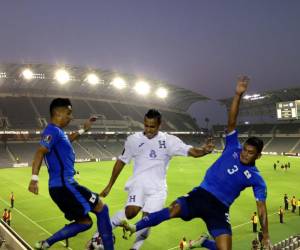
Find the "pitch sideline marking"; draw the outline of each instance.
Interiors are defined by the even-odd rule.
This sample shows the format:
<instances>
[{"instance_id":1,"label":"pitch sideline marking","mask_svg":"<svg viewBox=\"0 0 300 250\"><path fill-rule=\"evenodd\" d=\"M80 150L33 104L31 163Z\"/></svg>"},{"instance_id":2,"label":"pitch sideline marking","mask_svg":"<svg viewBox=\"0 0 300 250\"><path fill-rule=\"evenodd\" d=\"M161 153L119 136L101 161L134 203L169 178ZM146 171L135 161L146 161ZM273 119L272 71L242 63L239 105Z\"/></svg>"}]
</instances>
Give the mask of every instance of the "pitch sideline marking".
<instances>
[{"instance_id":1,"label":"pitch sideline marking","mask_svg":"<svg viewBox=\"0 0 300 250\"><path fill-rule=\"evenodd\" d=\"M40 225L34 221L29 217L16 208L14 208L14 211L16 211L21 215L31 222L33 224L49 235L51 236L52 234ZM0 197L0 200L4 203L9 206L10 204L4 200ZM59 243L63 245L64 247L64 243L60 241ZM69 247L67 249L71 250L73 249Z\"/></svg>"}]
</instances>

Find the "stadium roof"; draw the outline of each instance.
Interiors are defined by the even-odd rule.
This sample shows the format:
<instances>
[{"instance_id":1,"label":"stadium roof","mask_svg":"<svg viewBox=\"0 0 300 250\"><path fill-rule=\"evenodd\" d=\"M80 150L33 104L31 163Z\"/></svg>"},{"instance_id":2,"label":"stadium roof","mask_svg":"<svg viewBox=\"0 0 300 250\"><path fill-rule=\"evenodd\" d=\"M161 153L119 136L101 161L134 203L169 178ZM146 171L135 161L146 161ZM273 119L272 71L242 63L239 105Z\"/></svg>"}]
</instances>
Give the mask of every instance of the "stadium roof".
<instances>
[{"instance_id":1,"label":"stadium roof","mask_svg":"<svg viewBox=\"0 0 300 250\"><path fill-rule=\"evenodd\" d=\"M283 89L263 92L261 93L257 93L250 95L245 95L242 100L240 107L240 116L249 116L266 115L276 117L276 103L281 102L285 102L297 100L300 100L300 88L285 88ZM230 98L222 99L218 100L221 104L226 106L227 110L229 110L232 99L232 97Z\"/></svg>"},{"instance_id":2,"label":"stadium roof","mask_svg":"<svg viewBox=\"0 0 300 250\"><path fill-rule=\"evenodd\" d=\"M152 105L186 111L193 103L205 100L209 100L209 98L195 92L159 81L137 77L137 76L99 69L68 65L29 64L4 63L0 65L0 91L1 95L9 94L18 95L41 95L45 96L52 95L57 95L73 97L90 98L138 103L145 105ZM147 97L135 93L133 89L135 83L140 80L148 82L151 88L150 93ZM55 77L55 72L59 69L65 69L69 74L70 80L64 84L59 84ZM120 77L125 80L128 86L126 89L117 89L110 84L115 77ZM91 85L86 81L88 73L92 73L99 77L99 84ZM155 91L160 87L164 87L168 92L168 97L164 99L159 98L155 95ZM27 73L28 79L21 73L26 69L32 70Z\"/></svg>"}]
</instances>

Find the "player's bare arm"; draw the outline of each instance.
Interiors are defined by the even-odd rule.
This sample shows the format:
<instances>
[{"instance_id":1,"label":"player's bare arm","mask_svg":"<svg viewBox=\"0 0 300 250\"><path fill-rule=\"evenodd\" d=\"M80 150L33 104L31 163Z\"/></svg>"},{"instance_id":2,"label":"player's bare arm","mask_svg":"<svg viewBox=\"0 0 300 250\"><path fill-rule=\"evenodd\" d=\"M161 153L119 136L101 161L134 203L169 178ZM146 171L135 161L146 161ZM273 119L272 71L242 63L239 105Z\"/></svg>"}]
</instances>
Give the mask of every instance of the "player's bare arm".
<instances>
[{"instance_id":1,"label":"player's bare arm","mask_svg":"<svg viewBox=\"0 0 300 250\"><path fill-rule=\"evenodd\" d=\"M200 148L193 147L189 149L188 154L188 155L193 157L195 158L204 156L212 152L215 146L212 138L208 138L203 146L199 147Z\"/></svg>"},{"instance_id":2,"label":"player's bare arm","mask_svg":"<svg viewBox=\"0 0 300 250\"><path fill-rule=\"evenodd\" d=\"M270 249L270 242L268 226L268 221L267 210L265 201L257 201L257 207L258 215L260 223L262 229L263 237L263 243L264 249Z\"/></svg>"},{"instance_id":3,"label":"player's bare arm","mask_svg":"<svg viewBox=\"0 0 300 250\"><path fill-rule=\"evenodd\" d=\"M38 181L37 177L39 174L40 168L42 164L43 159L45 154L48 153L48 149L46 147L40 146L36 152L33 160L32 167L32 178L29 184L28 190L33 193L37 195L38 193Z\"/></svg>"},{"instance_id":4,"label":"player's bare arm","mask_svg":"<svg viewBox=\"0 0 300 250\"><path fill-rule=\"evenodd\" d=\"M82 127L84 128L78 130L78 131L75 132L70 134L69 136L69 140L72 142L77 139L78 139L78 137L82 134L86 132L91 128L93 124L97 119L97 117L95 116L91 116L90 118L86 120Z\"/></svg>"},{"instance_id":5,"label":"player's bare arm","mask_svg":"<svg viewBox=\"0 0 300 250\"><path fill-rule=\"evenodd\" d=\"M108 184L102 191L100 194L101 197L106 197L109 193L114 184L122 170L125 165L125 163L123 161L119 160L117 160L113 168L110 180Z\"/></svg>"},{"instance_id":6,"label":"player's bare arm","mask_svg":"<svg viewBox=\"0 0 300 250\"><path fill-rule=\"evenodd\" d=\"M232 101L231 107L229 112L228 119L227 133L229 133L236 129L237 119L239 109L240 101L243 95L246 91L248 86L249 78L246 76L242 76L238 78L235 94Z\"/></svg>"}]
</instances>

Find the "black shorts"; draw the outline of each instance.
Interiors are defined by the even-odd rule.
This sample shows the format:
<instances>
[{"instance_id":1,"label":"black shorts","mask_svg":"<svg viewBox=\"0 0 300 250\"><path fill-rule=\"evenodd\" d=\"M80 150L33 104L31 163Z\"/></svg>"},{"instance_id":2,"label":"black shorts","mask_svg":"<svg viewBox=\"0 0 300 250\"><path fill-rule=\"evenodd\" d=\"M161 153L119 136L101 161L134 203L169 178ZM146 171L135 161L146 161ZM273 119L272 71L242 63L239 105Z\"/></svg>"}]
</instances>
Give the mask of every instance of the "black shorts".
<instances>
[{"instance_id":1,"label":"black shorts","mask_svg":"<svg viewBox=\"0 0 300 250\"><path fill-rule=\"evenodd\" d=\"M195 218L202 218L206 224L208 230L213 237L223 234L232 234L231 227L229 220L229 208L217 199L217 198L207 191L200 187L197 187L190 192L185 196L179 197L176 201L181 207L181 214L180 218L184 220L188 221Z\"/></svg>"},{"instance_id":2,"label":"black shorts","mask_svg":"<svg viewBox=\"0 0 300 250\"><path fill-rule=\"evenodd\" d=\"M67 184L61 187L52 187L48 190L52 199L57 205L60 209L65 215L65 218L71 221L79 219L87 216L90 211L94 209L97 204L99 200L98 194L92 192L88 189L82 186L77 183L73 183L71 184Z\"/></svg>"}]
</instances>

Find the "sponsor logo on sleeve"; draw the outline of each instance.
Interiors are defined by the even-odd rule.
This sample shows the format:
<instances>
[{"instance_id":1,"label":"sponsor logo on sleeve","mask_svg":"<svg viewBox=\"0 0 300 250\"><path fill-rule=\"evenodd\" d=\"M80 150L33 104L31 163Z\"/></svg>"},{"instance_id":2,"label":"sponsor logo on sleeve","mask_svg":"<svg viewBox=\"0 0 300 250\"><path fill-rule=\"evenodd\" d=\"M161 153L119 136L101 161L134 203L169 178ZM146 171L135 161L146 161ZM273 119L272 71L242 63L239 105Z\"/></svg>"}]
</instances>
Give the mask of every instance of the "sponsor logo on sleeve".
<instances>
[{"instance_id":1,"label":"sponsor logo on sleeve","mask_svg":"<svg viewBox=\"0 0 300 250\"><path fill-rule=\"evenodd\" d=\"M50 135L45 135L43 138L43 142L47 143L48 144L51 142L52 138L52 136Z\"/></svg>"}]
</instances>

